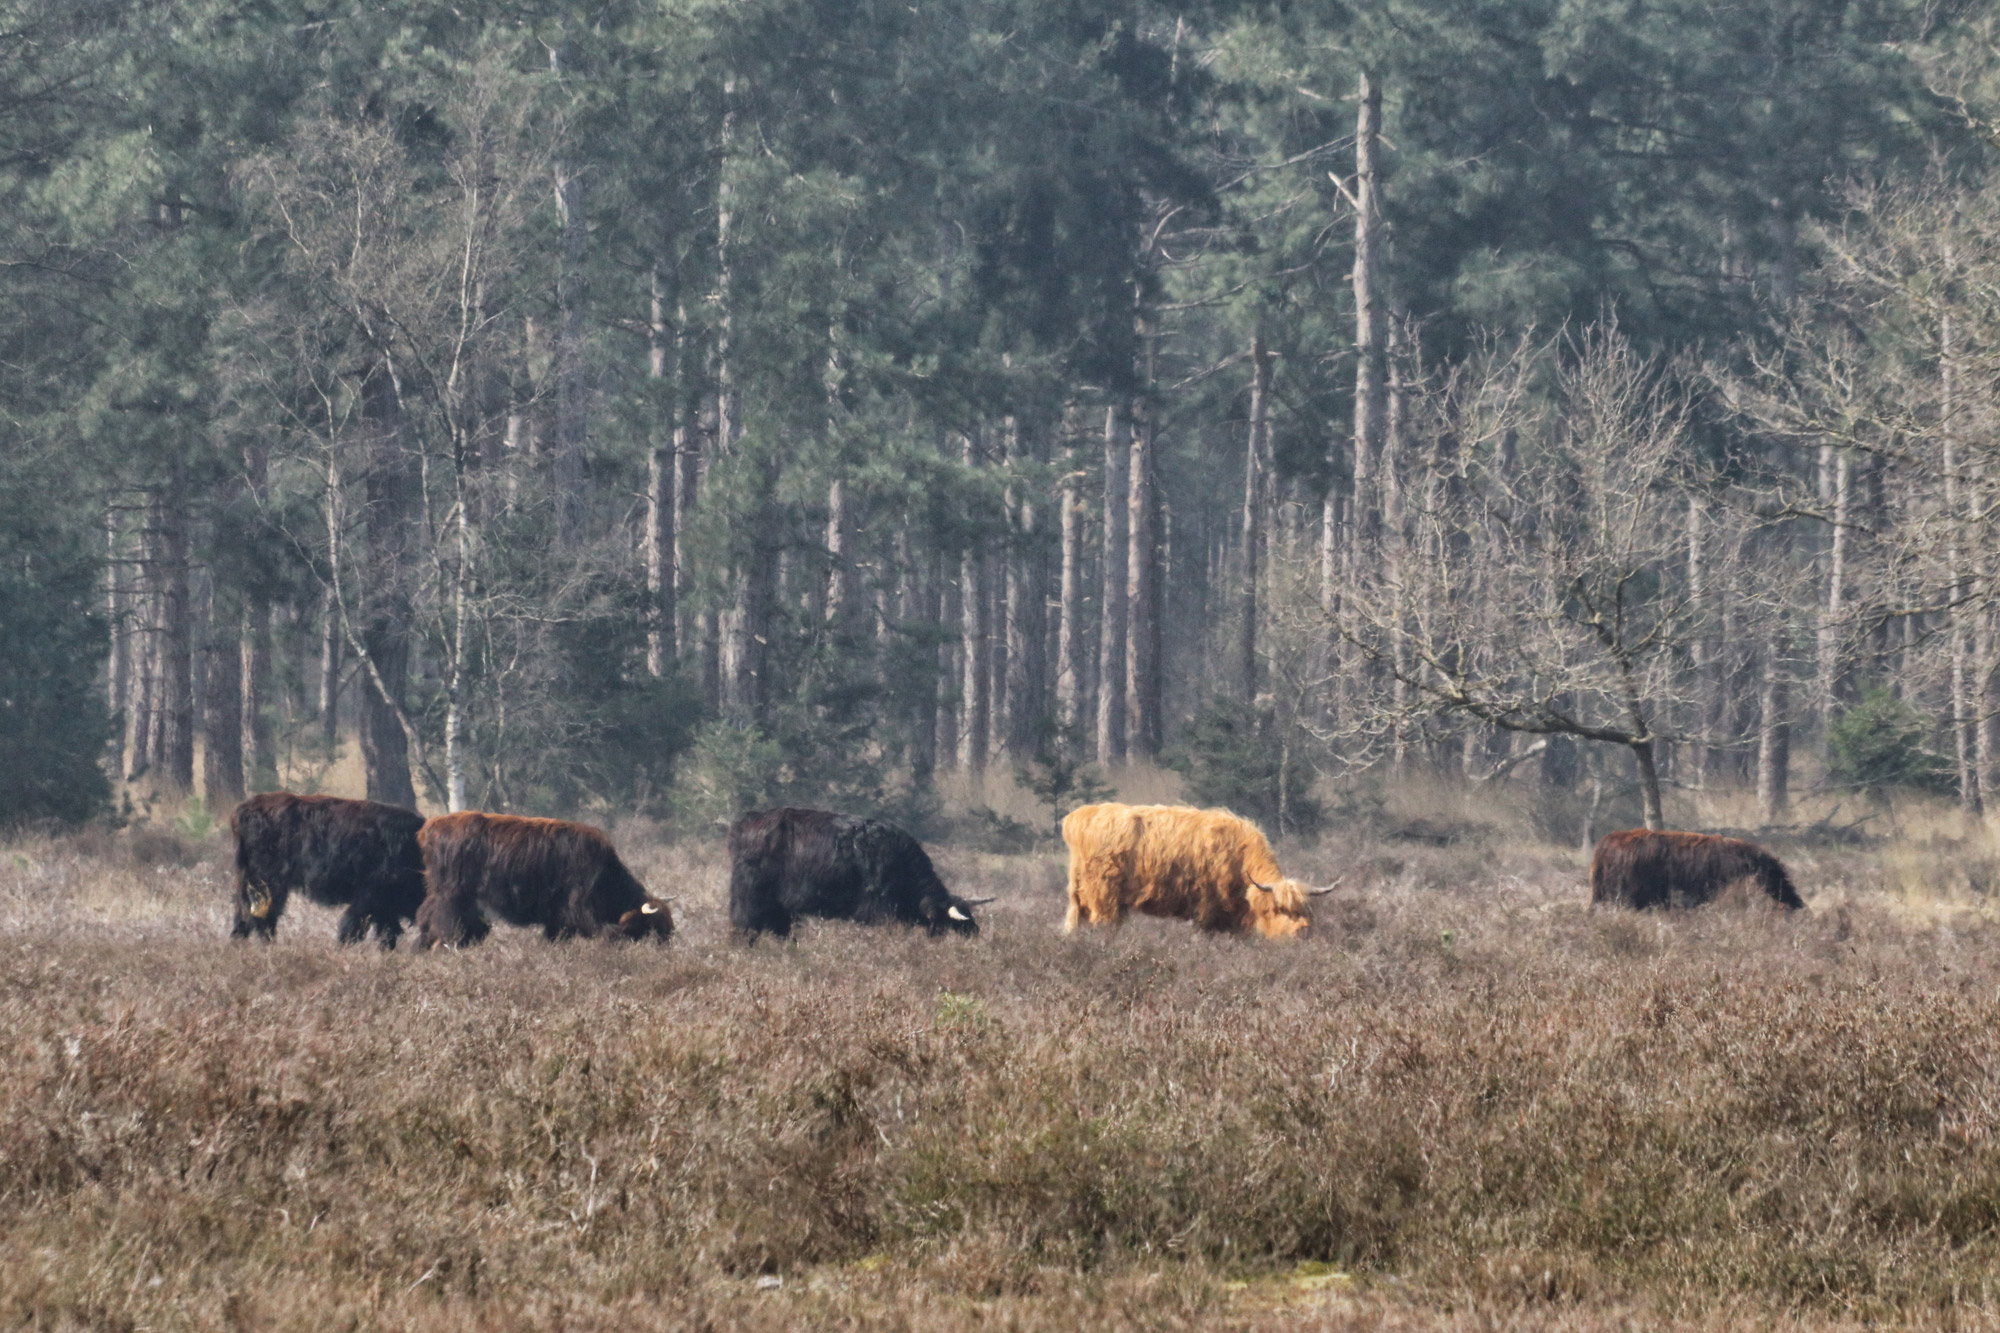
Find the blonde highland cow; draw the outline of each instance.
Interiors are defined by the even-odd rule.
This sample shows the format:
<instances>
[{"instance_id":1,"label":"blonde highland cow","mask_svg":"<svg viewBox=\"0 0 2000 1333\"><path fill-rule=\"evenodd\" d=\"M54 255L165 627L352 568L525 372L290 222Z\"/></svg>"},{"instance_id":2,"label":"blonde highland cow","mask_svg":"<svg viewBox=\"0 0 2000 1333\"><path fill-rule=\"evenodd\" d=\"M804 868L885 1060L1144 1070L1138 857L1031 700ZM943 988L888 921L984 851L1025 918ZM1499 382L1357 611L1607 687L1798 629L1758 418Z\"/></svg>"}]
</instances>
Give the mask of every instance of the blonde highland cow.
<instances>
[{"instance_id":1,"label":"blonde highland cow","mask_svg":"<svg viewBox=\"0 0 2000 1333\"><path fill-rule=\"evenodd\" d=\"M1082 923L1117 926L1131 912L1187 920L1204 930L1238 932L1254 929L1268 938L1288 938L1304 933L1312 925L1307 900L1331 889L1310 890L1282 875L1266 838L1254 824L1227 811L1175 806L1132 806L1112 803L1081 807L1064 818L1061 830L1070 855L1066 932Z\"/></svg>"}]
</instances>

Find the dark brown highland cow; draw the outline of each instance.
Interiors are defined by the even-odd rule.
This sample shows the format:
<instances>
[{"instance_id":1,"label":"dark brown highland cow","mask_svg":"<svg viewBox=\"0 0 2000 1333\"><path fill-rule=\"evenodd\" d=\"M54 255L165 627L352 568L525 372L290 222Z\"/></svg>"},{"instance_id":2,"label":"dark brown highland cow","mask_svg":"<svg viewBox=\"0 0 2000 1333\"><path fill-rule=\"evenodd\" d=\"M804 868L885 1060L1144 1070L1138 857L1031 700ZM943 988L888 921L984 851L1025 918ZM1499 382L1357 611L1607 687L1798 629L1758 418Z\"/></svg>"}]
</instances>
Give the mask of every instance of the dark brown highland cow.
<instances>
[{"instance_id":1,"label":"dark brown highland cow","mask_svg":"<svg viewBox=\"0 0 2000 1333\"><path fill-rule=\"evenodd\" d=\"M272 938L294 888L324 906L347 906L337 928L340 943L354 942L373 928L382 948L393 948L406 920L414 916L426 892L417 835L424 818L414 810L368 801L278 792L259 794L240 803L229 816L237 847L233 937Z\"/></svg>"},{"instance_id":2,"label":"dark brown highland cow","mask_svg":"<svg viewBox=\"0 0 2000 1333\"><path fill-rule=\"evenodd\" d=\"M429 820L419 834L428 891L416 916L419 947L470 945L484 939L490 931L487 910L516 926L540 926L549 940L573 936L669 939L674 926L665 901L651 897L623 864L602 831L574 822L462 811Z\"/></svg>"},{"instance_id":3,"label":"dark brown highland cow","mask_svg":"<svg viewBox=\"0 0 2000 1333\"><path fill-rule=\"evenodd\" d=\"M1754 880L1767 896L1791 910L1805 906L1782 864L1767 851L1745 840L1714 835L1634 829L1607 834L1596 844L1591 867L1592 902L1635 908L1695 906L1713 901L1725 887L1739 880Z\"/></svg>"}]
</instances>

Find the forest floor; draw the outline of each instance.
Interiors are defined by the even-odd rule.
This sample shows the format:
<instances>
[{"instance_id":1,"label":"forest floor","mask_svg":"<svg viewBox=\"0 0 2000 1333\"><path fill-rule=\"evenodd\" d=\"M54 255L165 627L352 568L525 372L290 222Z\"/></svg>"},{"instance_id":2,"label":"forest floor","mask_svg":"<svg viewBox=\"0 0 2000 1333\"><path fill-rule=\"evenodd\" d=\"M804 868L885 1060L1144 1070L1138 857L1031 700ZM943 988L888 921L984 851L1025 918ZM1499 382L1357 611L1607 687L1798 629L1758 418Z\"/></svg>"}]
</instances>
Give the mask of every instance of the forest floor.
<instances>
[{"instance_id":1,"label":"forest floor","mask_svg":"<svg viewBox=\"0 0 2000 1333\"><path fill-rule=\"evenodd\" d=\"M674 845L635 826L618 833L632 866L654 891L679 895L680 934L666 947L547 943L503 926L486 946L446 956L335 947L332 914L296 899L274 946L230 943L224 843L151 829L19 841L0 851L0 1326L56 1329L1353 1328L2000 1326L2000 915L1978 891L1986 862L1947 840L1784 851L1812 907L1794 916L1744 904L1667 917L1589 910L1580 852L1479 836L1439 847L1388 832L1286 851L1294 875L1338 887L1311 937L1291 945L1198 936L1179 924L1139 920L1118 934L1063 937L1061 856L939 852L955 889L995 896L976 941L829 925L749 948L726 939L720 847Z\"/></svg>"}]
</instances>

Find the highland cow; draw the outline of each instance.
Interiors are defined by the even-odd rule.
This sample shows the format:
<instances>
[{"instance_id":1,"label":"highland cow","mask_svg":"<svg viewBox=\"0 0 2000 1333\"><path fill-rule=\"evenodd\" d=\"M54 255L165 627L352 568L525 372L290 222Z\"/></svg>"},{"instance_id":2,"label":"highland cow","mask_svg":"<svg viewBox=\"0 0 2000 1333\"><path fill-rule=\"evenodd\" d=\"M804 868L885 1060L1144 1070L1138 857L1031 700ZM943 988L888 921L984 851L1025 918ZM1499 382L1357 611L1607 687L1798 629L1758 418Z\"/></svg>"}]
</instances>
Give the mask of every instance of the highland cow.
<instances>
[{"instance_id":1,"label":"highland cow","mask_svg":"<svg viewBox=\"0 0 2000 1333\"><path fill-rule=\"evenodd\" d=\"M462 811L429 820L419 834L428 891L416 917L420 947L475 945L490 933L489 911L514 926L540 927L550 941L573 936L670 939L674 926L666 900L653 898L624 865L603 832L574 822Z\"/></svg>"},{"instance_id":2,"label":"highland cow","mask_svg":"<svg viewBox=\"0 0 2000 1333\"><path fill-rule=\"evenodd\" d=\"M1591 902L1639 909L1693 906L1711 902L1730 884L1748 879L1773 900L1791 910L1805 906L1781 862L1764 849L1741 839L1704 834L1634 829L1607 834L1596 844L1591 865Z\"/></svg>"},{"instance_id":3,"label":"highland cow","mask_svg":"<svg viewBox=\"0 0 2000 1333\"><path fill-rule=\"evenodd\" d=\"M345 906L336 937L344 944L361 939L372 927L382 948L393 949L406 921L414 916L424 896L423 866L417 836L424 817L415 811L370 801L278 792L259 794L240 803L229 816L236 843L235 910L231 936L273 938L293 889L324 906Z\"/></svg>"},{"instance_id":4,"label":"highland cow","mask_svg":"<svg viewBox=\"0 0 2000 1333\"><path fill-rule=\"evenodd\" d=\"M1309 890L1282 875L1265 835L1252 823L1228 811L1185 807L1100 804L1078 808L1065 818L1060 829L1070 854L1066 932L1083 923L1118 926L1132 910L1148 915L1189 920L1201 929L1222 932L1256 931L1269 938L1294 937L1310 929L1309 898L1332 890Z\"/></svg>"},{"instance_id":5,"label":"highland cow","mask_svg":"<svg viewBox=\"0 0 2000 1333\"><path fill-rule=\"evenodd\" d=\"M908 833L884 821L808 809L782 808L744 814L729 829L728 846L731 858L730 918L735 930L752 937L763 931L784 937L799 916L848 920L866 924L895 923L922 926L930 934L975 935L979 928L969 909L992 899L961 899L947 891L920 843Z\"/></svg>"}]
</instances>

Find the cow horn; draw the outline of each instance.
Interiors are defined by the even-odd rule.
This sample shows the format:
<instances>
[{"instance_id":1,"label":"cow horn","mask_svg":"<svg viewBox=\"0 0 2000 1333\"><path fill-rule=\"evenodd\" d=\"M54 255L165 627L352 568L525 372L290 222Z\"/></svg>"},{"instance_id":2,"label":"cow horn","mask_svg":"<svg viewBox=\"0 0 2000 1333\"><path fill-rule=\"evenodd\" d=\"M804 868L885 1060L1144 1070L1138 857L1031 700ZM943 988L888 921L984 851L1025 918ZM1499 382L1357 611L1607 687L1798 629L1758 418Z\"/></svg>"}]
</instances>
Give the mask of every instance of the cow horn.
<instances>
[{"instance_id":1,"label":"cow horn","mask_svg":"<svg viewBox=\"0 0 2000 1333\"><path fill-rule=\"evenodd\" d=\"M984 905L997 900L996 896L989 896L978 898L960 900L965 907L975 907Z\"/></svg>"},{"instance_id":2,"label":"cow horn","mask_svg":"<svg viewBox=\"0 0 2000 1333\"><path fill-rule=\"evenodd\" d=\"M1252 879L1250 882L1253 887L1268 893L1275 893L1275 886L1263 884Z\"/></svg>"},{"instance_id":3,"label":"cow horn","mask_svg":"<svg viewBox=\"0 0 2000 1333\"><path fill-rule=\"evenodd\" d=\"M948 909L948 916L952 919L962 921L970 921L971 917L956 904L951 904Z\"/></svg>"},{"instance_id":4,"label":"cow horn","mask_svg":"<svg viewBox=\"0 0 2000 1333\"><path fill-rule=\"evenodd\" d=\"M1336 884L1318 888L1310 888L1306 890L1307 896L1312 897L1318 897L1327 895L1335 891L1338 886L1337 882Z\"/></svg>"},{"instance_id":5,"label":"cow horn","mask_svg":"<svg viewBox=\"0 0 2000 1333\"><path fill-rule=\"evenodd\" d=\"M642 914L651 915L656 914L661 910L661 906L657 901L648 900L642 904L640 910Z\"/></svg>"}]
</instances>

